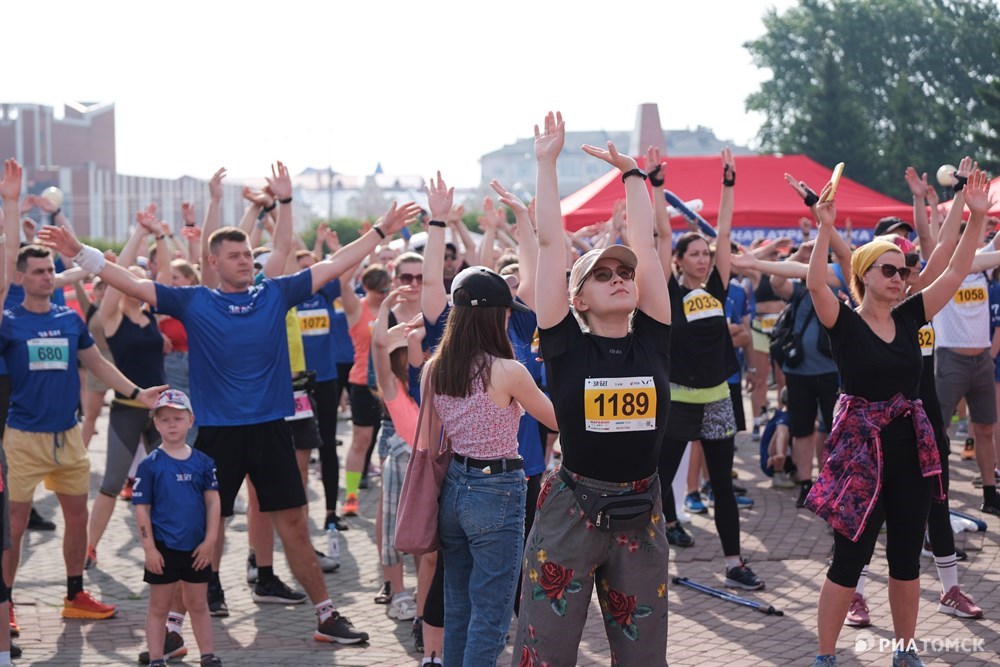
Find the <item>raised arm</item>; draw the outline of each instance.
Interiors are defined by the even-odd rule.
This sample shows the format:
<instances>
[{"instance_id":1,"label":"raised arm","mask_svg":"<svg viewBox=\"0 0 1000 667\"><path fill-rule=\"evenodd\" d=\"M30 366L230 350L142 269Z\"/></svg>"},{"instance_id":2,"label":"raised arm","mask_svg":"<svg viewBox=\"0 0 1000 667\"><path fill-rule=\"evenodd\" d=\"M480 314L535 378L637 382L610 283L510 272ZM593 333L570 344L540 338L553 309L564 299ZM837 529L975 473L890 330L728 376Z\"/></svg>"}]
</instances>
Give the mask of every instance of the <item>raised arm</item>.
<instances>
[{"instance_id":1,"label":"raised arm","mask_svg":"<svg viewBox=\"0 0 1000 667\"><path fill-rule=\"evenodd\" d=\"M670 305L666 279L654 243L654 230L652 205L645 184L645 173L637 169L636 159L619 153L613 142L609 141L607 150L584 145L583 150L590 155L603 160L622 171L626 195L626 218L633 251L638 259L635 278L638 300L638 309L650 317L664 324L671 324ZM728 284L728 252L726 258L726 281Z\"/></svg>"},{"instance_id":2,"label":"raised arm","mask_svg":"<svg viewBox=\"0 0 1000 667\"><path fill-rule=\"evenodd\" d=\"M117 261L126 270L135 263L140 249L156 224L155 205L151 204L136 214L136 224ZM104 325L105 335L114 335L121 320L119 304L123 295L121 291L110 283L99 306L98 315ZM162 257L161 261L165 261L168 267L167 257Z\"/></svg>"},{"instance_id":3,"label":"raised arm","mask_svg":"<svg viewBox=\"0 0 1000 667\"><path fill-rule=\"evenodd\" d=\"M724 285L728 285L731 273L730 268L731 247L730 242L732 221L734 209L734 190L736 175L735 162L730 148L726 147L721 154L723 169L722 190L717 225L717 237L716 242L715 265Z\"/></svg>"},{"instance_id":4,"label":"raised arm","mask_svg":"<svg viewBox=\"0 0 1000 667\"><path fill-rule=\"evenodd\" d=\"M152 280L139 278L122 266L106 261L101 251L89 246L84 246L67 227L46 226L39 230L39 237L43 245L53 249L68 257L72 257L77 264L89 272L100 276L104 282L128 295L145 302L155 307L157 302L155 284Z\"/></svg>"},{"instance_id":5,"label":"raised arm","mask_svg":"<svg viewBox=\"0 0 1000 667\"><path fill-rule=\"evenodd\" d=\"M19 200L23 175L21 166L14 158L5 160L3 178L0 182L0 196L3 200L3 212L0 218L0 239L3 239L3 260L0 264L0 305L6 297L16 261L19 244L18 222L20 218ZM10 221L10 227L13 231L13 239L7 240L6 236L6 221ZM2 318L2 307L0 307L0 318Z\"/></svg>"},{"instance_id":6,"label":"raised arm","mask_svg":"<svg viewBox=\"0 0 1000 667\"><path fill-rule=\"evenodd\" d=\"M316 263L310 268L312 279L312 291L316 292L329 282L337 278L350 268L357 265L383 240L397 233L402 227L411 222L419 214L420 208L414 201L400 206L393 202L390 208L365 235L340 249L329 258Z\"/></svg>"},{"instance_id":7,"label":"raised arm","mask_svg":"<svg viewBox=\"0 0 1000 667\"><path fill-rule=\"evenodd\" d=\"M829 328L835 325L839 314L840 302L827 285L827 258L831 237L836 234L834 227L836 216L836 206L833 200L825 201L832 186L828 182L819 196L821 202L813 206L819 230L807 271L806 285L811 295L815 312L820 323Z\"/></svg>"},{"instance_id":8,"label":"raised arm","mask_svg":"<svg viewBox=\"0 0 1000 667\"><path fill-rule=\"evenodd\" d=\"M216 171L209 182L209 203L206 210L202 231L203 238L207 241L220 225L220 209L223 193L222 182L226 175L226 168L224 167ZM219 279L216 271L209 261L209 251L208 244L204 242L200 262L201 262L202 284L213 288L218 285Z\"/></svg>"},{"instance_id":9,"label":"raised arm","mask_svg":"<svg viewBox=\"0 0 1000 667\"><path fill-rule=\"evenodd\" d=\"M911 288L911 292L921 291L938 279L946 269L955 251L961 229L963 212L966 204L964 190L958 190L953 198L951 208L946 216L938 234L935 247L924 267L920 272L915 285ZM967 179L971 175L975 162L968 156L962 159L957 173Z\"/></svg>"},{"instance_id":10,"label":"raised arm","mask_svg":"<svg viewBox=\"0 0 1000 667\"><path fill-rule=\"evenodd\" d=\"M476 264L488 267L492 269L495 263L495 246L497 234L497 223L496 214L499 210L493 201L491 197L485 197L483 204L484 210L482 215L479 219L480 226L482 230L482 236L478 251L478 256L476 260Z\"/></svg>"},{"instance_id":11,"label":"raised arm","mask_svg":"<svg viewBox=\"0 0 1000 667\"><path fill-rule=\"evenodd\" d=\"M372 349L372 362L377 384L384 400L389 401L394 399L397 392L396 377L392 370L389 351L390 339L388 322L391 309L402 302L402 294L412 288L408 286L403 286L390 292L382 302L373 328L371 341Z\"/></svg>"},{"instance_id":12,"label":"raised arm","mask_svg":"<svg viewBox=\"0 0 1000 667\"><path fill-rule=\"evenodd\" d=\"M538 264L538 244L533 224L526 205L518 197L507 190L497 181L493 180L490 185L499 196L502 203L511 209L514 213L517 225L517 239L519 278L520 278L517 295L530 309L535 310L536 273Z\"/></svg>"},{"instance_id":13,"label":"raised arm","mask_svg":"<svg viewBox=\"0 0 1000 667\"><path fill-rule=\"evenodd\" d=\"M535 126L535 153L537 165L535 209L539 248L535 303L539 328L551 328L563 320L569 311L569 302L565 271L566 253L556 169L557 159L565 141L565 126L561 113L549 112L545 118L542 132Z\"/></svg>"},{"instance_id":14,"label":"raised arm","mask_svg":"<svg viewBox=\"0 0 1000 667\"><path fill-rule=\"evenodd\" d=\"M458 238L454 240L458 246L459 240L462 247L459 252L465 264L473 264L476 260L476 245L462 217L449 217L448 222L452 227L453 233L457 234Z\"/></svg>"},{"instance_id":15,"label":"raised arm","mask_svg":"<svg viewBox=\"0 0 1000 667\"><path fill-rule=\"evenodd\" d=\"M182 202L181 206L183 221L183 226L181 230L181 236L185 238L188 244L188 254L189 260L193 263L200 263L202 258L201 246L202 230L196 226L196 222L194 206L191 202Z\"/></svg>"},{"instance_id":16,"label":"raised arm","mask_svg":"<svg viewBox=\"0 0 1000 667\"><path fill-rule=\"evenodd\" d=\"M272 277L283 275L293 246L292 187L290 176L287 168L282 162L277 161L277 170L272 164L272 176L267 178L268 188L280 205L278 221L273 236L273 248L263 268L265 276ZM314 292L331 280L334 276L316 286L314 272Z\"/></svg>"},{"instance_id":17,"label":"raised arm","mask_svg":"<svg viewBox=\"0 0 1000 667\"><path fill-rule=\"evenodd\" d=\"M652 186L652 203L655 227L655 238L658 257L664 276L669 277L672 273L673 268L672 249L672 230L670 224L670 219L662 189L664 185L664 169L666 162L662 159L658 148L651 146L647 148L646 164L650 182Z\"/></svg>"},{"instance_id":18,"label":"raised arm","mask_svg":"<svg viewBox=\"0 0 1000 667\"><path fill-rule=\"evenodd\" d=\"M904 175L905 180L911 191L913 202L913 218L919 242L921 256L925 261L929 259L937 242L936 237L932 232L929 221L927 208L925 202L925 196L928 186L926 171L920 177L913 166L908 166Z\"/></svg>"},{"instance_id":19,"label":"raised arm","mask_svg":"<svg viewBox=\"0 0 1000 667\"><path fill-rule=\"evenodd\" d=\"M963 281L970 272L975 252L981 238L986 213L994 202L990 197L988 176L976 168L969 177L964 189L965 195L964 200L972 213L956 249L949 262L947 269L923 291L925 317L929 320L952 299Z\"/></svg>"},{"instance_id":20,"label":"raised arm","mask_svg":"<svg viewBox=\"0 0 1000 667\"><path fill-rule=\"evenodd\" d=\"M437 321L447 305L447 294L444 283L445 229L452 215L454 188L448 188L441 176L437 171L437 178L431 178L429 185L425 187L430 213L430 218L427 224L427 239L425 244L423 269L424 279L421 295L421 309L426 319L433 323ZM460 213L456 217L462 219Z\"/></svg>"},{"instance_id":21,"label":"raised arm","mask_svg":"<svg viewBox=\"0 0 1000 667\"><path fill-rule=\"evenodd\" d=\"M342 273L338 276L341 288L341 304L345 314L349 328L359 320L361 313L361 303L355 291L354 277L359 265L354 265Z\"/></svg>"}]
</instances>

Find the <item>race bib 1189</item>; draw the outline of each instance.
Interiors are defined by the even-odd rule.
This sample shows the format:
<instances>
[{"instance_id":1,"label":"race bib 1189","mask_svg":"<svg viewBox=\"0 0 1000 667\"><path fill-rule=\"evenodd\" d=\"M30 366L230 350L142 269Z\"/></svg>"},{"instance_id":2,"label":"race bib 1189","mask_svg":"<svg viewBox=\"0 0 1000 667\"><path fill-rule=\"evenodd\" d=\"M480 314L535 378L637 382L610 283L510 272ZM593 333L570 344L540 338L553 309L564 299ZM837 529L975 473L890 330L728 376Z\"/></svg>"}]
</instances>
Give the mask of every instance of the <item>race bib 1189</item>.
<instances>
[{"instance_id":1,"label":"race bib 1189","mask_svg":"<svg viewBox=\"0 0 1000 667\"><path fill-rule=\"evenodd\" d=\"M656 389L652 376L640 377L606 378L589 378L585 380L584 403L585 427L587 431L598 432L618 432L656 430Z\"/></svg>"}]
</instances>

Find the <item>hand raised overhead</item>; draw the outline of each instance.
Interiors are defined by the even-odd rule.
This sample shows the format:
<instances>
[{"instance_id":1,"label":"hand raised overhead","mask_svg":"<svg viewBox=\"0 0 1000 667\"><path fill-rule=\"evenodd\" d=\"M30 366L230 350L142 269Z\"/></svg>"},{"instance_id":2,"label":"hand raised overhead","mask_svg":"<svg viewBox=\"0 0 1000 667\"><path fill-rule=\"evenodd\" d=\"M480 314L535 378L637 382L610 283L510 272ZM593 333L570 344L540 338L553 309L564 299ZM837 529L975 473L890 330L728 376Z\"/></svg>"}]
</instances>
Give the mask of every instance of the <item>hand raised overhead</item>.
<instances>
[{"instance_id":1,"label":"hand raised overhead","mask_svg":"<svg viewBox=\"0 0 1000 667\"><path fill-rule=\"evenodd\" d=\"M222 182L227 174L225 166L219 169L218 169L209 181L209 189L210 197L213 202L221 202L223 194Z\"/></svg>"},{"instance_id":2,"label":"hand raised overhead","mask_svg":"<svg viewBox=\"0 0 1000 667\"><path fill-rule=\"evenodd\" d=\"M5 200L16 201L20 198L20 194L22 185L22 168L16 159L8 158L4 164L4 169L3 178L0 182L0 198Z\"/></svg>"},{"instance_id":3,"label":"hand raised overhead","mask_svg":"<svg viewBox=\"0 0 1000 667\"><path fill-rule=\"evenodd\" d=\"M425 191L428 197L428 204L430 211L431 219L444 221L448 218L452 208L454 195L454 188L448 188L441 175L438 170L436 178L431 178L429 184L425 187Z\"/></svg>"},{"instance_id":4,"label":"hand raised overhead","mask_svg":"<svg viewBox=\"0 0 1000 667\"><path fill-rule=\"evenodd\" d=\"M491 188L498 194L500 201L514 212L516 216L520 214L528 215L528 207L515 195L509 191L495 179L490 182Z\"/></svg>"},{"instance_id":5,"label":"hand raised overhead","mask_svg":"<svg viewBox=\"0 0 1000 667\"><path fill-rule=\"evenodd\" d=\"M268 188L273 196L279 200L287 199L292 197L292 184L288 169L281 161L277 161L277 168L272 163L271 170L272 174L271 177L266 177Z\"/></svg>"},{"instance_id":6,"label":"hand raised overhead","mask_svg":"<svg viewBox=\"0 0 1000 667\"><path fill-rule=\"evenodd\" d=\"M413 222L420 212L420 206L414 202L409 202L400 206L394 201L389 209L376 223L379 229L388 237L396 233L406 225Z\"/></svg>"},{"instance_id":7,"label":"hand raised overhead","mask_svg":"<svg viewBox=\"0 0 1000 667\"><path fill-rule=\"evenodd\" d=\"M554 162L563 148L565 137L565 125L560 112L549 112L545 117L543 124L543 132L540 132L538 125L534 126L535 140L535 155L538 162Z\"/></svg>"},{"instance_id":8,"label":"hand raised overhead","mask_svg":"<svg viewBox=\"0 0 1000 667\"><path fill-rule=\"evenodd\" d=\"M604 161L624 172L637 168L637 163L635 159L628 155L619 153L613 141L607 141L607 150L588 145L583 145L582 150L588 154Z\"/></svg>"},{"instance_id":9,"label":"hand raised overhead","mask_svg":"<svg viewBox=\"0 0 1000 667\"><path fill-rule=\"evenodd\" d=\"M964 190L965 194L965 202L972 213L983 215L996 203L996 198L990 196L990 185L988 176L983 172L978 169L974 169Z\"/></svg>"}]
</instances>

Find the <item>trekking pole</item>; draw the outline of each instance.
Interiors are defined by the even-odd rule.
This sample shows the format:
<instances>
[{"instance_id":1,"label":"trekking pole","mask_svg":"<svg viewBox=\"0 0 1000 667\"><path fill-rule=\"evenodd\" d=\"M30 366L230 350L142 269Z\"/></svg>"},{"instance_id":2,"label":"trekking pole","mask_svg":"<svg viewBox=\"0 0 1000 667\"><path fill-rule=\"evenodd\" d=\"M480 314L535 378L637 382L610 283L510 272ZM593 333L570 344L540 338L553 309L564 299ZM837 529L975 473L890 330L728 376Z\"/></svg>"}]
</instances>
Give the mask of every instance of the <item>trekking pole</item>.
<instances>
[{"instance_id":1,"label":"trekking pole","mask_svg":"<svg viewBox=\"0 0 1000 667\"><path fill-rule=\"evenodd\" d=\"M777 610L772 606L750 600L716 589L695 582L685 577L673 577L672 581L676 585L682 585L714 597L740 605L749 607L766 615L784 616L784 612Z\"/></svg>"}]
</instances>

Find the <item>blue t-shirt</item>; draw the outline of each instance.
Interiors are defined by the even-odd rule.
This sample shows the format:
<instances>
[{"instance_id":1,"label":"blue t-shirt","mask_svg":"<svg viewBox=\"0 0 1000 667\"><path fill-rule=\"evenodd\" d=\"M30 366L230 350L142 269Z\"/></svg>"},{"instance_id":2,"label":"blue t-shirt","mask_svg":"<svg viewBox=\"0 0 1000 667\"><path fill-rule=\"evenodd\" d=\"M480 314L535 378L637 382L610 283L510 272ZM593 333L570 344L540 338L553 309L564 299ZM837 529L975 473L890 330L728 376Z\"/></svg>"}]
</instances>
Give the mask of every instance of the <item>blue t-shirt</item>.
<instances>
[{"instance_id":1,"label":"blue t-shirt","mask_svg":"<svg viewBox=\"0 0 1000 667\"><path fill-rule=\"evenodd\" d=\"M774 473L773 466L768 465L770 443L779 425L791 426L791 418L787 409L783 408L775 412L766 425L759 442L760 465L762 470L767 476L772 477Z\"/></svg>"},{"instance_id":2,"label":"blue t-shirt","mask_svg":"<svg viewBox=\"0 0 1000 667\"><path fill-rule=\"evenodd\" d=\"M185 326L188 335L191 396L197 426L228 426L254 424L277 420L295 414L285 318L288 310L312 295L312 272L307 269L293 275L263 280L260 285L249 287L245 292L228 293L202 286L174 287L156 284L157 311L175 317Z\"/></svg>"},{"instance_id":3,"label":"blue t-shirt","mask_svg":"<svg viewBox=\"0 0 1000 667\"><path fill-rule=\"evenodd\" d=\"M46 433L55 433L68 430L77 423L76 410L79 403L80 385L78 367L78 350L90 348L94 342L83 320L75 310L64 306L52 305L48 313L33 313L20 305L5 311L0 330L0 352L3 356L11 379L12 390L8 420L9 425L22 431Z\"/></svg>"},{"instance_id":4,"label":"blue t-shirt","mask_svg":"<svg viewBox=\"0 0 1000 667\"><path fill-rule=\"evenodd\" d=\"M191 449L191 455L183 460L174 458L158 447L140 462L134 479L132 500L134 505L152 505L150 512L154 539L163 542L168 548L180 551L192 551L206 538L206 507L204 497L205 491L218 490L215 461L200 450Z\"/></svg>"},{"instance_id":5,"label":"blue t-shirt","mask_svg":"<svg viewBox=\"0 0 1000 667\"><path fill-rule=\"evenodd\" d=\"M737 279L731 278L725 306L725 314L730 324L742 324L745 317L752 313L751 302L745 284ZM741 380L741 373L737 372L728 378L728 384L739 384ZM741 369L744 365L743 348L734 348Z\"/></svg>"},{"instance_id":6,"label":"blue t-shirt","mask_svg":"<svg viewBox=\"0 0 1000 667\"><path fill-rule=\"evenodd\" d=\"M434 352L443 337L451 305L447 304L435 322L430 321L424 315L425 335L421 345L424 351Z\"/></svg>"},{"instance_id":7,"label":"blue t-shirt","mask_svg":"<svg viewBox=\"0 0 1000 667\"><path fill-rule=\"evenodd\" d=\"M22 286L11 282L9 285L8 291L4 301L3 308L6 311L20 305L24 299L24 291ZM8 375L6 362L2 356L0 356L0 375L4 376Z\"/></svg>"},{"instance_id":8,"label":"blue t-shirt","mask_svg":"<svg viewBox=\"0 0 1000 667\"><path fill-rule=\"evenodd\" d=\"M349 334L349 327L346 314L342 305L340 280L334 280L329 285L332 295L335 291L333 302L333 314L331 322L331 337L334 350L333 354L336 364L353 364L354 356L354 346Z\"/></svg>"},{"instance_id":9,"label":"blue t-shirt","mask_svg":"<svg viewBox=\"0 0 1000 667\"><path fill-rule=\"evenodd\" d=\"M537 351L532 353L532 344L537 328L537 318L535 313L525 313L517 311L511 311L508 323L508 334L517 360L528 369L536 384L540 384L542 377L542 363L537 360L538 356ZM524 474L530 477L541 473L545 470L544 447L541 441L537 420L525 411L520 420L518 434L518 451L524 462Z\"/></svg>"},{"instance_id":10,"label":"blue t-shirt","mask_svg":"<svg viewBox=\"0 0 1000 667\"><path fill-rule=\"evenodd\" d=\"M335 381L338 377L333 342L334 334L332 326L334 313L334 300L339 297L339 281L331 281L308 299L298 305L297 309L307 368L316 372L316 381L321 382Z\"/></svg>"},{"instance_id":11,"label":"blue t-shirt","mask_svg":"<svg viewBox=\"0 0 1000 667\"><path fill-rule=\"evenodd\" d=\"M991 341L995 330L1000 324L1000 281L990 280L988 284L988 295L990 311L990 335ZM995 360L995 382L1000 383L1000 354L998 354Z\"/></svg>"}]
</instances>

